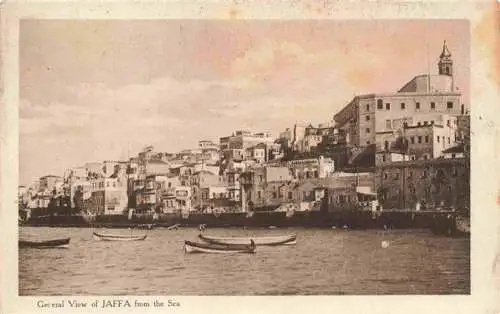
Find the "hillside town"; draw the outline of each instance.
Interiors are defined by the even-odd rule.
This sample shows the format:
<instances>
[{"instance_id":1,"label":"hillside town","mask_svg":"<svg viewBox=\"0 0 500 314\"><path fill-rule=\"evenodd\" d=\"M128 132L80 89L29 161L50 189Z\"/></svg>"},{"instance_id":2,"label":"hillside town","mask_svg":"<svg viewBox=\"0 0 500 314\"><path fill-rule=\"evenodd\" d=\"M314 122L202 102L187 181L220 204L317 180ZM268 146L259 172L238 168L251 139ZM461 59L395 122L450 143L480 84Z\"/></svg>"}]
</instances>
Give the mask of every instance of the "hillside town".
<instances>
[{"instance_id":1,"label":"hillside town","mask_svg":"<svg viewBox=\"0 0 500 314\"><path fill-rule=\"evenodd\" d=\"M445 42L439 57L436 74L424 74L416 76L393 93L374 93L354 96L339 112L334 112L325 124L297 123L278 134L258 131L236 130L231 134L223 134L218 140L200 139L196 147L178 152L161 152L150 146L127 160L109 160L88 163L68 169L62 174L47 174L28 186L19 186L19 207L23 217L55 214L128 215L132 212L164 214L250 212L259 211L331 211L370 208L374 204L381 209L418 209L441 208L467 210L470 196L470 118L467 104L462 103L462 92L455 86L452 55Z\"/></svg>"}]
</instances>

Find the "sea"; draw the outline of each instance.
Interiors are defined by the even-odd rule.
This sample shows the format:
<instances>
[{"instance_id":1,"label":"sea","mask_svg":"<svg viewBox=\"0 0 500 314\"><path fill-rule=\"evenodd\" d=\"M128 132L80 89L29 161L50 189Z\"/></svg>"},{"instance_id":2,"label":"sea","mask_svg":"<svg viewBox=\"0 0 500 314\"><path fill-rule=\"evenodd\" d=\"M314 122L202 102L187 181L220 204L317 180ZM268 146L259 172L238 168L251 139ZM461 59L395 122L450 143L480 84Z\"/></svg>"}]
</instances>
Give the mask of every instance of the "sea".
<instances>
[{"instance_id":1,"label":"sea","mask_svg":"<svg viewBox=\"0 0 500 314\"><path fill-rule=\"evenodd\" d=\"M200 231L196 228L138 230L116 229L94 229L102 233L133 235L147 234L146 241L124 242L95 241L92 237L92 228L74 228L20 227L20 240L40 240L64 237L71 237L70 247L66 248L41 249L19 248L19 294L24 296L91 295L163 295L167 296L224 295L373 295L424 294L470 294L470 239L437 236L426 230L368 230L285 228L273 229L246 229L240 228L208 229L202 232L210 235L233 236L264 236L297 233L297 245L269 247L258 246L255 254L186 254L183 248L185 240L197 241Z\"/></svg>"}]
</instances>

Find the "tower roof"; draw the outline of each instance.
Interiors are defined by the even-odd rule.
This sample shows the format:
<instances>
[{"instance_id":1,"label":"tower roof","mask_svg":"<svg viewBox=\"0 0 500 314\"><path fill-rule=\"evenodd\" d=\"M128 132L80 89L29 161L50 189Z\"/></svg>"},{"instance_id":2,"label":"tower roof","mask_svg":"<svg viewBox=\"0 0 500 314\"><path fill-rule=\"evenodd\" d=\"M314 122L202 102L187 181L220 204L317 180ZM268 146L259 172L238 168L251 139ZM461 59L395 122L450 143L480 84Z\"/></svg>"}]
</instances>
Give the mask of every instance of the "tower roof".
<instances>
[{"instance_id":1,"label":"tower roof","mask_svg":"<svg viewBox=\"0 0 500 314\"><path fill-rule=\"evenodd\" d=\"M441 58L447 58L451 57L451 54L447 46L446 41L444 41L443 45L443 49L441 54L440 57Z\"/></svg>"}]
</instances>

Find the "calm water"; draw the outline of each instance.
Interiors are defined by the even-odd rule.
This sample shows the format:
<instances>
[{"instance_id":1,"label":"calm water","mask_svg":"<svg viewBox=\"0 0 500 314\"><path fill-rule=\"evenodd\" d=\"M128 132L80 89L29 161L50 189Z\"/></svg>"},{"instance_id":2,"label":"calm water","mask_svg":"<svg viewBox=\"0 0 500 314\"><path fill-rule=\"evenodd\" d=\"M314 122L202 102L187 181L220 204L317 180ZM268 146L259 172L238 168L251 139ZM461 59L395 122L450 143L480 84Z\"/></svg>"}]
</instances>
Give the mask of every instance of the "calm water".
<instances>
[{"instance_id":1,"label":"calm water","mask_svg":"<svg viewBox=\"0 0 500 314\"><path fill-rule=\"evenodd\" d=\"M130 242L105 242L92 240L92 229L42 228L21 228L20 233L21 239L44 239L71 236L71 246L67 249L19 249L19 295L273 295L295 295L384 294L470 294L470 240L435 236L423 230L364 231L301 229L254 229L250 230L234 229L211 229L204 232L211 234L240 236L253 234L258 235L297 233L298 241L297 246L267 247L257 247L257 254L183 254L183 240L196 240L199 231L195 229L166 230L160 229L149 231L146 241ZM102 230L100 232L131 234L128 230ZM390 247L382 248L380 241L390 241ZM138 234L144 231L133 231Z\"/></svg>"}]
</instances>

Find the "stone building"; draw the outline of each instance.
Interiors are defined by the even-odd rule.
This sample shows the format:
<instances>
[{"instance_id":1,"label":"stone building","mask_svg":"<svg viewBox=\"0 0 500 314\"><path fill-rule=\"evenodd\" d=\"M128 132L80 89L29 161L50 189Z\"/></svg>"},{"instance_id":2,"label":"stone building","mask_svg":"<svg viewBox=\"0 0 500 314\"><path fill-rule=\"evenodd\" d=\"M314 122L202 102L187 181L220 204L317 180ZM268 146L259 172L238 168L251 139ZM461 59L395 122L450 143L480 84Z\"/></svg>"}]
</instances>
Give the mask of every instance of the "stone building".
<instances>
[{"instance_id":1,"label":"stone building","mask_svg":"<svg viewBox=\"0 0 500 314\"><path fill-rule=\"evenodd\" d=\"M123 176L93 179L90 182L90 198L84 199L83 204L84 210L94 214L122 214L128 206L127 185L127 179Z\"/></svg>"},{"instance_id":2,"label":"stone building","mask_svg":"<svg viewBox=\"0 0 500 314\"><path fill-rule=\"evenodd\" d=\"M440 158L431 160L423 161L396 162L384 164L377 167L375 182L380 201L384 208L415 208L416 203L419 202L425 207L432 207L442 205L448 207L463 208L469 206L470 194L470 170L468 158L457 158L451 159Z\"/></svg>"},{"instance_id":3,"label":"stone building","mask_svg":"<svg viewBox=\"0 0 500 314\"><path fill-rule=\"evenodd\" d=\"M445 115L429 116L429 120L415 122L414 119L404 126L396 131L380 131L376 133L377 151L384 151L399 150L407 154L412 155L418 160L426 160L440 157L443 151L456 145L458 140L458 135L456 127L457 123L456 117ZM437 118L432 120L430 118Z\"/></svg>"},{"instance_id":4,"label":"stone building","mask_svg":"<svg viewBox=\"0 0 500 314\"><path fill-rule=\"evenodd\" d=\"M350 103L333 116L337 126L347 136L349 145L363 147L377 142L376 133L381 132L386 132L398 129L394 124L395 120L403 121L418 118L424 115L443 114L456 116L465 114L466 108L461 102L461 94L454 84L453 71L453 62L445 42L438 66L438 75L425 74L417 76L407 83L397 93L358 95Z\"/></svg>"},{"instance_id":5,"label":"stone building","mask_svg":"<svg viewBox=\"0 0 500 314\"><path fill-rule=\"evenodd\" d=\"M249 131L243 130L239 130L234 133L230 136L220 138L220 150L223 151L229 149L245 149L256 145L261 143L268 144L273 144L275 140L273 136L269 133L264 132L256 133L252 133Z\"/></svg>"},{"instance_id":6,"label":"stone building","mask_svg":"<svg viewBox=\"0 0 500 314\"><path fill-rule=\"evenodd\" d=\"M240 198L243 212L251 208L267 206L270 204L270 200L265 196L268 185L272 185L278 182L285 182L292 181L293 177L289 168L287 167L256 167L258 168L253 168L241 173L239 177L241 190L240 193Z\"/></svg>"}]
</instances>

